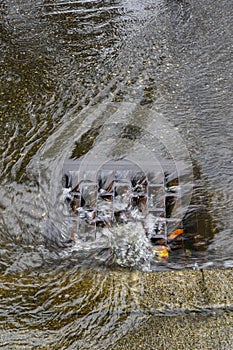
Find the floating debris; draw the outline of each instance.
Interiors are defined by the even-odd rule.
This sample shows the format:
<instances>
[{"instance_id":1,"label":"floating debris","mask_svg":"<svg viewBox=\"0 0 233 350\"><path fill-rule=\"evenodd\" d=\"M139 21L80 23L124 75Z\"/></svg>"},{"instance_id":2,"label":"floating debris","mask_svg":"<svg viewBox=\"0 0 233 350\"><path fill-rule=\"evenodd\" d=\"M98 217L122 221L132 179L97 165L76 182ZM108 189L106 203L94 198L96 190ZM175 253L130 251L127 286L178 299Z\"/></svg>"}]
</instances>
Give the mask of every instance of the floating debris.
<instances>
[{"instance_id":1,"label":"floating debris","mask_svg":"<svg viewBox=\"0 0 233 350\"><path fill-rule=\"evenodd\" d=\"M184 233L184 230L182 229L178 229L174 231L169 234L168 237L169 240L172 240L176 238Z\"/></svg>"}]
</instances>

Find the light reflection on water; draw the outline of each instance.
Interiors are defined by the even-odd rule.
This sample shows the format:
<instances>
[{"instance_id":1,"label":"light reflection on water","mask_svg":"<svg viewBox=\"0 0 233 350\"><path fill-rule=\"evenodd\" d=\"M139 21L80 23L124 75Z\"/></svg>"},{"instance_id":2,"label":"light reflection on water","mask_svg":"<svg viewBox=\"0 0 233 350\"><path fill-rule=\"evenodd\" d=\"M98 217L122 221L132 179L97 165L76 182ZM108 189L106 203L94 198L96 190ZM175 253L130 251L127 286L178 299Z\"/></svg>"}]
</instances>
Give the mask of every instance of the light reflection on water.
<instances>
[{"instance_id":1,"label":"light reflection on water","mask_svg":"<svg viewBox=\"0 0 233 350\"><path fill-rule=\"evenodd\" d=\"M181 136L199 173L198 178L205 190L204 202L218 230L206 254L200 252L190 258L174 255L167 265L157 264L146 251L146 240L141 243L142 249L136 246L132 260L128 261L129 266L149 270L180 268L187 266L219 266L232 267L232 232L233 228L232 209L232 102L232 11L231 2L227 0L214 4L210 1L158 1L134 2L111 1L106 4L100 1L42 2L17 1L0 1L1 21L0 33L1 111L0 119L1 151L0 223L1 257L0 268L4 293L2 324L8 324L5 346L40 346L38 340L45 339L45 347L55 346L54 337L58 339L56 348L92 348L111 347L117 339L142 317L131 313L140 299L142 284L127 269L118 273L119 265L124 265L122 261L123 247L115 257L115 269L106 268L105 262L112 254L102 246L85 249L60 249L47 239L48 223L64 238L67 234L67 226L52 207L60 195L61 175L64 157L73 150L70 140L83 125L83 117L101 110L102 102L135 102L148 108L153 108L170 121ZM56 137L65 125L71 126L59 144ZM26 331L34 334L31 342L22 335ZM137 266L137 258L141 253L143 264ZM46 140L50 153L43 152ZM18 329L15 339L11 329ZM73 345L74 333L77 340Z\"/></svg>"}]
</instances>

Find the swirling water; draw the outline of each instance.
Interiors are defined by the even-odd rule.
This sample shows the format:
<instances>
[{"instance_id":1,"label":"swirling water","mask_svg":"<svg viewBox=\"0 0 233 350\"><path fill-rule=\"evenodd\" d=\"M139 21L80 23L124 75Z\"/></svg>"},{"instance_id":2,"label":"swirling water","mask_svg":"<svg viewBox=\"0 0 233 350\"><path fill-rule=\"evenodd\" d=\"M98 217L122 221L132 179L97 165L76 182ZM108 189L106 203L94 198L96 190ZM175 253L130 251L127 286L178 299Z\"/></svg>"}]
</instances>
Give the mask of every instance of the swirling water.
<instances>
[{"instance_id":1,"label":"swirling water","mask_svg":"<svg viewBox=\"0 0 233 350\"><path fill-rule=\"evenodd\" d=\"M110 348L133 324L137 324L142 316L127 316L139 301L138 295L143 287L137 279L137 274L120 268L125 266L149 270L193 265L191 261L169 263L165 266L157 265L148 251L146 238L141 235L140 227L125 240L125 232L117 232L113 238L90 245L84 244L76 250L57 248L48 238L49 234L59 231L62 237L67 235L67 225L59 210L61 190L61 176L64 160L72 151L75 141L79 140L96 121L107 118L106 106L120 112L118 118L122 121L122 114L132 105L146 112L134 114L138 124L144 130L149 121L145 117L149 110L162 115L168 125L172 125L174 133L179 134L198 172L205 195L205 204L217 229L206 256L194 261L205 265L232 267L232 231L233 227L232 210L232 82L232 3L228 0L214 4L210 1L107 1L34 1L10 0L0 1L1 17L0 37L1 83L1 156L0 215L1 263L3 307L1 315L2 324L7 323L2 338L6 348L24 348L41 347L41 338L45 348ZM116 247L115 267L108 267L109 255L106 244ZM128 257L124 254L128 245L135 246ZM98 148L98 138L94 146L102 152L104 148ZM183 158L179 146L177 152ZM26 329L30 337L25 336Z\"/></svg>"}]
</instances>

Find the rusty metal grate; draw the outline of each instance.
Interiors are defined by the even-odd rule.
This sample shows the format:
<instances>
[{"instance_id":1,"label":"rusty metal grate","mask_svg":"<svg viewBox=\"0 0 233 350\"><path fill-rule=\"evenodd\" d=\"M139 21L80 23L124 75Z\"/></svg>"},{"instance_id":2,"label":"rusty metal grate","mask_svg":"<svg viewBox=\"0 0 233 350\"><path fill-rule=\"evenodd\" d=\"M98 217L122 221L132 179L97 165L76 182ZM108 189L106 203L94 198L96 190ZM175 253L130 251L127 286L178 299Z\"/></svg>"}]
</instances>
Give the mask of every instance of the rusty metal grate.
<instances>
[{"instance_id":1,"label":"rusty metal grate","mask_svg":"<svg viewBox=\"0 0 233 350\"><path fill-rule=\"evenodd\" d=\"M99 169L95 182L87 181L79 181L79 174L78 170L72 170L64 172L63 181L63 187L68 189L66 198L70 206L74 223L72 237L73 240L77 236L85 241L97 239L102 227L106 226L111 227L116 224L123 224L132 221L140 221L143 225L146 234L153 245L167 245L169 238L169 233L177 229L182 229L181 204L181 196L179 184L177 179L168 185L163 172L157 169L146 174L136 165L124 160L119 161L110 161Z\"/></svg>"}]
</instances>

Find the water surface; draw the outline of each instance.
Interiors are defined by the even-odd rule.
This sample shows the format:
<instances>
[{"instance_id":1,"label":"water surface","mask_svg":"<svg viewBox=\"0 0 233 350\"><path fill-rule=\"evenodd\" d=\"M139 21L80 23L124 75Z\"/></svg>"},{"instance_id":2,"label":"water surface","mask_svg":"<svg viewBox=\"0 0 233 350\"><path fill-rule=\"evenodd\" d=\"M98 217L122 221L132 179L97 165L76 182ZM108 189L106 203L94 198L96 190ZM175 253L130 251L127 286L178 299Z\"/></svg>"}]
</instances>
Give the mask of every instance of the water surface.
<instances>
[{"instance_id":1,"label":"water surface","mask_svg":"<svg viewBox=\"0 0 233 350\"><path fill-rule=\"evenodd\" d=\"M124 305L135 301L128 289L128 268L154 270L201 266L211 266L232 267L233 246L232 237L233 224L232 211L232 146L233 142L232 109L232 4L230 0L214 3L210 1L138 1L43 1L1 0L0 5L0 92L1 100L0 123L1 152L0 217L1 262L0 269L3 279L3 288L7 291L16 289L16 295L5 294L3 324L6 320L11 330L18 329L15 344L31 348L40 343L19 343L24 330L35 331L39 340L46 338L45 348L54 346L54 338L50 339L49 330L57 327L56 322L62 322L65 311L72 318L60 328L64 334L72 321L76 322L80 332L80 345L83 349L104 346L104 341L111 333L112 345L122 331L126 333L132 319L127 314L106 320L103 315L111 310L124 310ZM167 148L174 152L178 160L187 161L183 151L187 149L193 167L195 192L194 201L205 207L211 222L211 240L206 251L172 259L166 264L157 263L148 251L146 238L139 233L128 237L129 243L122 238L122 232L117 231L112 242L118 254L112 269L126 268L125 274L111 273L106 263L109 257L105 242L97 242L98 247L85 244L77 249L61 249L49 239L57 234L66 238L70 224L63 220L61 177L64 159L71 155L76 143L94 126L107 121L111 126L110 135L119 150L111 113L106 113L106 105L120 112L115 118L116 123L123 120L140 128L132 130L130 137L131 147L150 126L150 118L144 118L147 114L161 117L168 132ZM75 289L76 300L71 302L69 297L73 284L73 279L84 286L82 291ZM154 144L149 138L147 146L159 153L159 132ZM58 349L72 347L66 337L59 340ZM95 151L104 151L100 138L90 146ZM72 303L76 303L82 310L78 319L72 313ZM125 246L134 242L133 249L125 261ZM101 289L109 289L109 300L105 302L101 295ZM63 301L58 303L59 288L64 289ZM98 268L108 270L106 280ZM91 148L87 141L82 141L84 150ZM106 333L99 332L103 324L107 324ZM82 320L88 323L88 331L82 326ZM143 113L130 111L132 105ZM88 301L93 299L94 303L92 311ZM161 156L168 155L161 146ZM36 320L44 320L39 327ZM31 324L34 316L36 325ZM36 276L43 276L43 282Z\"/></svg>"}]
</instances>

